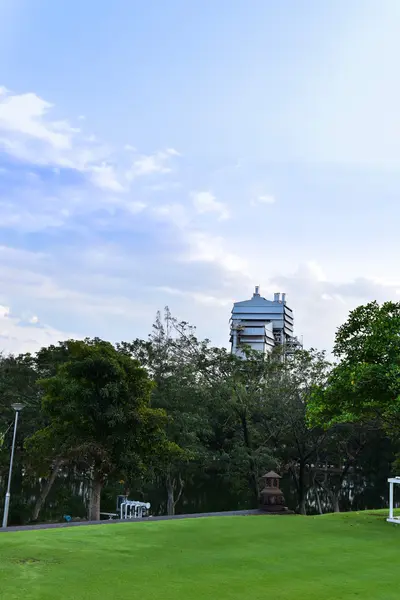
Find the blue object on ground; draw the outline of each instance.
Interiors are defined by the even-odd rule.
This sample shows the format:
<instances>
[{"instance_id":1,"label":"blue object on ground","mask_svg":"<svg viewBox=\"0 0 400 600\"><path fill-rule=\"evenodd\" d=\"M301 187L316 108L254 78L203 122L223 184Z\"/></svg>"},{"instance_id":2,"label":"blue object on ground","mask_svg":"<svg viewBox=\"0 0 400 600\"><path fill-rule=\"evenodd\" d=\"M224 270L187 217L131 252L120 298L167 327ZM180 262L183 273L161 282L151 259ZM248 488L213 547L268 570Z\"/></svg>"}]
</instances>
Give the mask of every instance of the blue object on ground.
<instances>
[{"instance_id":1,"label":"blue object on ground","mask_svg":"<svg viewBox=\"0 0 400 600\"><path fill-rule=\"evenodd\" d=\"M70 522L72 519L73 518L69 515L65 515L62 517L66 520L64 521Z\"/></svg>"}]
</instances>

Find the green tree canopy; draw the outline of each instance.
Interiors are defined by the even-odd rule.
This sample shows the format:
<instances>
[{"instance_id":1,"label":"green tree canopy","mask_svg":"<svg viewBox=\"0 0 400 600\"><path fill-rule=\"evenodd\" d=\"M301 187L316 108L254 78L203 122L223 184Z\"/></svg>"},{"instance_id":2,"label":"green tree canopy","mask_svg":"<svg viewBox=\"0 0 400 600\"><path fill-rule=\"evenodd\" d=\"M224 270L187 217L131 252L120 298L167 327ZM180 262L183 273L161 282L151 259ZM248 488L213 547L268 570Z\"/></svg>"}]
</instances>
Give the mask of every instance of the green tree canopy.
<instances>
[{"instance_id":1,"label":"green tree canopy","mask_svg":"<svg viewBox=\"0 0 400 600\"><path fill-rule=\"evenodd\" d=\"M387 302L381 305L375 301L352 311L346 323L337 330L334 352L339 361L332 371L326 386L317 388L314 392L312 402L309 407L310 419L327 425L340 422L365 422L378 419L390 430L398 431L400 424L400 303Z\"/></svg>"},{"instance_id":2,"label":"green tree canopy","mask_svg":"<svg viewBox=\"0 0 400 600\"><path fill-rule=\"evenodd\" d=\"M47 427L38 431L31 440L31 444L42 444L46 448L52 447L57 454L66 454L86 466L92 481L92 493L88 518L98 519L100 510L100 494L106 479L111 476L123 477L133 472L140 472L152 455L157 453L163 445L165 416L162 410L152 409L149 404L152 385L147 373L138 362L116 348L110 343L96 340L68 341L68 360L60 362L56 374L41 381L40 384L44 391L43 400L43 410L49 421Z\"/></svg>"}]
</instances>

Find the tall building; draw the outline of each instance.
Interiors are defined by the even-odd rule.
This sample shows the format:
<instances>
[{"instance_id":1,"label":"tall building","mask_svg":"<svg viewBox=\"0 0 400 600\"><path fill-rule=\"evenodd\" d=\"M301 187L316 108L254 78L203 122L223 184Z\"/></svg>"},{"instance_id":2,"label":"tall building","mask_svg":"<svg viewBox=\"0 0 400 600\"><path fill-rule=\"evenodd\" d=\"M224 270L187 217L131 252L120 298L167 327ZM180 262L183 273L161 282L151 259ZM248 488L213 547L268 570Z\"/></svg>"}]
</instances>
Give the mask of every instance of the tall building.
<instances>
[{"instance_id":1,"label":"tall building","mask_svg":"<svg viewBox=\"0 0 400 600\"><path fill-rule=\"evenodd\" d=\"M281 347L283 356L293 353L297 349L301 348L302 344L294 335L293 328L294 322L292 309L287 306L285 293L274 293L274 300L268 300L260 295L259 286L256 286L252 299L234 303L232 311L230 332L231 352L243 358L243 345L268 355L275 347Z\"/></svg>"}]
</instances>

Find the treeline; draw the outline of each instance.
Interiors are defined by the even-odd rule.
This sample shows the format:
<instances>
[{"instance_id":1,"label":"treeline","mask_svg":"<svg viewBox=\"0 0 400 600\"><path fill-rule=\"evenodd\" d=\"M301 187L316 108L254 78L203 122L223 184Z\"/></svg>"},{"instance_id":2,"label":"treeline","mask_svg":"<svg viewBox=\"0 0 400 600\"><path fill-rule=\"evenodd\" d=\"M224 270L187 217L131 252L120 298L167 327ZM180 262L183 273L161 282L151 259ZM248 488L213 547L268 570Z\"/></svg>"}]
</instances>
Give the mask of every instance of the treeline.
<instances>
[{"instance_id":1,"label":"treeline","mask_svg":"<svg viewBox=\"0 0 400 600\"><path fill-rule=\"evenodd\" d=\"M283 476L282 487L289 507L305 514L386 506L386 482L397 454L395 427L377 407L379 389L362 388L368 360L385 362L379 377L400 361L394 350L389 361L384 358L388 341L376 330L376 343L368 327L374 318L360 322L357 343L357 315L352 312L353 327L339 329L336 347L342 361L333 367L323 353L312 349L296 353L289 361L249 352L245 361L197 337L193 327L172 317L168 309L158 315L149 338L115 345L98 339L70 340L40 350L36 355L4 356L0 358L0 489L5 492L12 436L13 410L10 405L17 400L25 405L20 417L12 484L10 524L61 520L66 513L77 518L99 519L100 511L114 513L117 495L123 493L134 499L151 501L153 514L189 513L254 508L258 503L260 478L266 470L275 469ZM361 395L368 392L376 408L363 411L360 407ZM379 342L381 355L370 348ZM352 377L349 392L343 381ZM350 357L347 347L351 342L353 350ZM365 370L358 368L361 359Z\"/></svg>"}]
</instances>

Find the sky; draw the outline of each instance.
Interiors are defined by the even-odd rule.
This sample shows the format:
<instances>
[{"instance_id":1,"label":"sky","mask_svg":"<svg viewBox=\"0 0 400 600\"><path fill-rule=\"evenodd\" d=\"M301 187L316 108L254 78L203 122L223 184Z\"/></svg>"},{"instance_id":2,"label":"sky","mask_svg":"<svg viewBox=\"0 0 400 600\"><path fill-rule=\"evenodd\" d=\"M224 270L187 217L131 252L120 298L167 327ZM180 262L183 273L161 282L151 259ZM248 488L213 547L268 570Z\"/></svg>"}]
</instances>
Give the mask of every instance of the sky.
<instances>
[{"instance_id":1,"label":"sky","mask_svg":"<svg viewBox=\"0 0 400 600\"><path fill-rule=\"evenodd\" d=\"M356 306L371 301L400 300L399 254L400 250L400 71L400 3L396 0L148 0L68 0L0 0L0 352L27 352L64 339L98 336L115 342L148 336L157 311L168 305L175 316L196 325L199 337L209 337L214 345L228 345L231 303L250 298L256 284L265 298L284 291L294 313L296 334L303 337L304 346L331 351L336 329Z\"/></svg>"}]
</instances>

